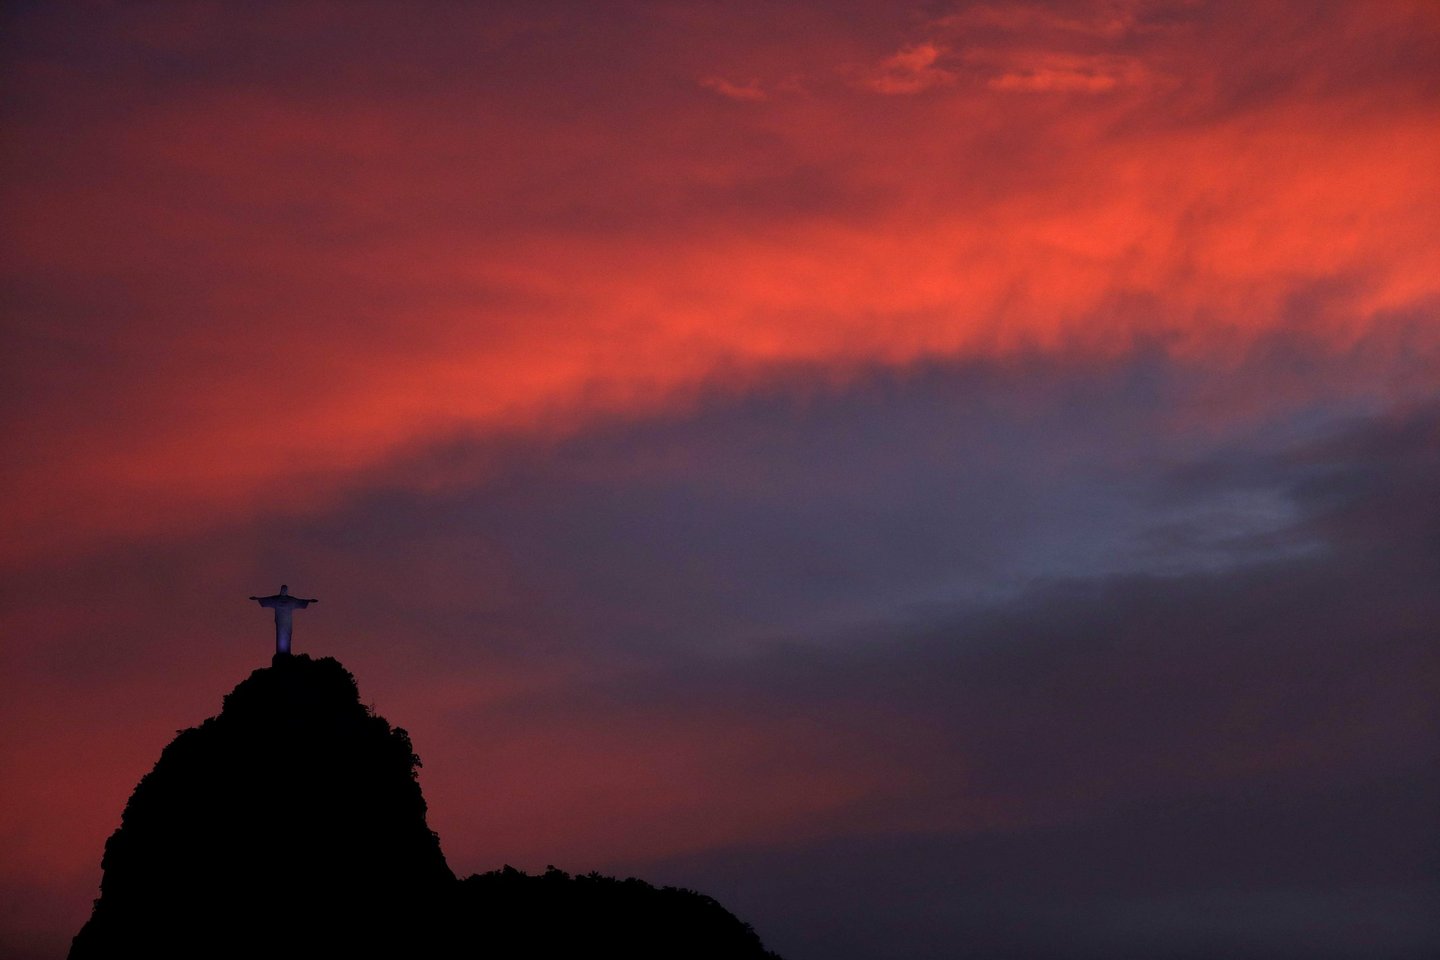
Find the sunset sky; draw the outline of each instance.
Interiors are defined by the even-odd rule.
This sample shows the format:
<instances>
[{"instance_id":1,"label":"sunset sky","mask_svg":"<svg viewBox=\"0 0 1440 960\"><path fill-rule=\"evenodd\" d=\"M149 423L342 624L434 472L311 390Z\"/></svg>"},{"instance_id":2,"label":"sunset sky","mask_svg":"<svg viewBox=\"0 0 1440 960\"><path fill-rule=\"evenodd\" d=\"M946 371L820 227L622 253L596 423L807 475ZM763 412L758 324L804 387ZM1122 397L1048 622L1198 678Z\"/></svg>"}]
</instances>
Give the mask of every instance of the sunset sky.
<instances>
[{"instance_id":1,"label":"sunset sky","mask_svg":"<svg viewBox=\"0 0 1440 960\"><path fill-rule=\"evenodd\" d=\"M1066 960L1417 958L1440 954L1440 141L1440 4L1428 1L691 2L7 4L0 13L0 421L0 956L60 958L98 893L100 854L130 792L177 730L200 722L273 649L272 623L247 597L289 587L323 602L296 614L295 650L340 658L370 704L414 738L432 824L457 874L513 865L636 875L712 893L788 960L941 960L966 955Z\"/></svg>"}]
</instances>

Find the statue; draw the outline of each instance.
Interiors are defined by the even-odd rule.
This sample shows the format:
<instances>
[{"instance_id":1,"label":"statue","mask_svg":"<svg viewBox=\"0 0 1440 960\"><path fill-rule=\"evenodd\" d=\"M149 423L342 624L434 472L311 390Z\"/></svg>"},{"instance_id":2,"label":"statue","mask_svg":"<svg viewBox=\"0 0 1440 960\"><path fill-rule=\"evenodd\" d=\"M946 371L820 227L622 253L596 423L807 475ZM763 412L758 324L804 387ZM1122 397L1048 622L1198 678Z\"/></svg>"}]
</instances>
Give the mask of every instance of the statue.
<instances>
[{"instance_id":1,"label":"statue","mask_svg":"<svg viewBox=\"0 0 1440 960\"><path fill-rule=\"evenodd\" d=\"M276 636L276 656L288 656L290 652L292 625L292 611L296 608L304 608L318 599L305 599L291 596L288 592L288 585L282 585L278 594L265 597L252 596L248 599L257 601L262 607L274 608Z\"/></svg>"}]
</instances>

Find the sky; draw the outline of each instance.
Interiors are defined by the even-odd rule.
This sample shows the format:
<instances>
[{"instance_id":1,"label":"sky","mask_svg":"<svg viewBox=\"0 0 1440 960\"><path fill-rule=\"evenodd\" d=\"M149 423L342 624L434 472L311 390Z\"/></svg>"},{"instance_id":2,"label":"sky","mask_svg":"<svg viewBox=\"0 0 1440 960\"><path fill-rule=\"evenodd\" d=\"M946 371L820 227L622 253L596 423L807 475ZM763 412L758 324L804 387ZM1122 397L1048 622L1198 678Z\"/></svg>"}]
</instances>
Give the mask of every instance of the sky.
<instances>
[{"instance_id":1,"label":"sky","mask_svg":"<svg viewBox=\"0 0 1440 960\"><path fill-rule=\"evenodd\" d=\"M177 730L199 723L273 648L271 621L245 597L289 587L323 601L296 615L296 651L339 657L377 711L413 736L432 824L457 874L514 866L636 875L713 894L788 960L1422 958L1440 953L1440 177L1440 6L1425 0L1222 0L339 3L8 4L0 12L0 503L0 953L21 960L62 957L98 891L100 854L131 790Z\"/></svg>"}]
</instances>

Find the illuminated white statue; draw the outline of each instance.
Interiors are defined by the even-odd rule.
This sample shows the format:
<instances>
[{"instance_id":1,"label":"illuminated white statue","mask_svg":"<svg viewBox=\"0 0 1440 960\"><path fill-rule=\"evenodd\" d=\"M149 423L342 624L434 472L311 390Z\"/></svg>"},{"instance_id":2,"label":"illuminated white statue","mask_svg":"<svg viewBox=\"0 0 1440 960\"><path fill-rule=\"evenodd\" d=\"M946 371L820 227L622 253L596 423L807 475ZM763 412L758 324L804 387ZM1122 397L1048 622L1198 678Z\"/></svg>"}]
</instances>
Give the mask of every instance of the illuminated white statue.
<instances>
[{"instance_id":1,"label":"illuminated white statue","mask_svg":"<svg viewBox=\"0 0 1440 960\"><path fill-rule=\"evenodd\" d=\"M287 586L282 584L278 594L265 597L252 596L248 599L258 601L262 607L274 608L276 636L276 655L289 655L291 643L292 621L292 611L296 608L302 608L319 601L315 599L303 599L289 595Z\"/></svg>"}]
</instances>

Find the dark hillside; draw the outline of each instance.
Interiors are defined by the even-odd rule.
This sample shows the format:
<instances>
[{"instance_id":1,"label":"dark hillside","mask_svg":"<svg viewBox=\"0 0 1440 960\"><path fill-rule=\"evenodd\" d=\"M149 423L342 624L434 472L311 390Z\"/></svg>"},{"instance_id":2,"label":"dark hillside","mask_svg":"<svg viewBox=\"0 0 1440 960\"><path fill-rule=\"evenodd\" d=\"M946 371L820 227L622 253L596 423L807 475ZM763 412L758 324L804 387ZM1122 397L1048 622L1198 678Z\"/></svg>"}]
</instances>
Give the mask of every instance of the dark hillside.
<instances>
[{"instance_id":1,"label":"dark hillside","mask_svg":"<svg viewBox=\"0 0 1440 960\"><path fill-rule=\"evenodd\" d=\"M178 734L133 792L117 830L105 845L101 898L71 947L70 960L105 958L296 957L558 956L598 948L621 957L769 958L752 931L710 899L696 893L591 875L573 878L554 870L533 879L511 869L456 881L426 820L426 806L415 774L419 764L407 735L362 705L354 679L336 660L278 655L271 667L257 670L225 698L222 713Z\"/></svg>"},{"instance_id":2,"label":"dark hillside","mask_svg":"<svg viewBox=\"0 0 1440 960\"><path fill-rule=\"evenodd\" d=\"M690 960L730 960L734 958L779 959L765 949L752 929L710 898L690 890L655 886L635 878L619 880L594 873L573 877L553 867L535 877L506 866L503 870L469 876L461 885L462 914L468 919L457 939L461 957L480 956L493 947L506 955L578 957L603 944L607 953L624 958L686 958Z\"/></svg>"}]
</instances>

